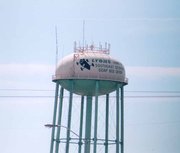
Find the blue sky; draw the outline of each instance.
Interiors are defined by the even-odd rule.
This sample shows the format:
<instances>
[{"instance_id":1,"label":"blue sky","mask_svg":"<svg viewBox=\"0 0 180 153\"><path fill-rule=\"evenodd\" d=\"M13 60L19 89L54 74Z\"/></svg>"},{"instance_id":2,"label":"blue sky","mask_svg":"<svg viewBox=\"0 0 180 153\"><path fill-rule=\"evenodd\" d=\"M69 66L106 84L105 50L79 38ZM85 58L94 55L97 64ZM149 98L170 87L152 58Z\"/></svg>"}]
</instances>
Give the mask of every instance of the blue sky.
<instances>
[{"instance_id":1,"label":"blue sky","mask_svg":"<svg viewBox=\"0 0 180 153\"><path fill-rule=\"evenodd\" d=\"M153 0L149 1L145 0L107 0L103 1L87 0L68 0L54 1L30 0L25 1L19 0L0 1L0 16L1 20L0 29L0 49L1 51L0 62L0 148L3 153L18 153L23 152L30 153L49 152L50 131L42 126L52 120L53 98L6 98L1 96L46 95L54 96L53 90L55 87L51 81L51 77L54 73L55 65L55 25L58 29L59 59L73 51L73 41L82 42L82 23L85 19L85 39L88 44L93 42L96 44L107 42L111 43L111 56L115 57L125 65L127 76L129 79L129 85L125 87L125 91L180 91L180 9L179 11L180 3L178 0ZM180 98L126 98L126 103L125 107L126 113L126 147L125 151L128 153L165 153L169 152L176 153L180 153L180 134L179 130L180 126L179 112L180 106ZM49 91L13 90L4 90L6 89L32 89L51 90ZM156 94L158 93L132 93L126 92L126 95L132 95ZM174 95L179 95L180 92L164 94ZM163 95L164 93L157 94Z\"/></svg>"}]
</instances>

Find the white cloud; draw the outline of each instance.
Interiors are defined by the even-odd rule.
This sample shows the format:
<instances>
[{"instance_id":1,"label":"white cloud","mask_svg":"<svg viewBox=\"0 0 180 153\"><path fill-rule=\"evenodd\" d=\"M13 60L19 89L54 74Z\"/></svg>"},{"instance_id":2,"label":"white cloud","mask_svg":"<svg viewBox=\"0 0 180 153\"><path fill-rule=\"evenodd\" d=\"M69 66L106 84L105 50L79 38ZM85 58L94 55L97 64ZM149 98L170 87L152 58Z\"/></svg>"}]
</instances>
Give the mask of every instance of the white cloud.
<instances>
[{"instance_id":1,"label":"white cloud","mask_svg":"<svg viewBox=\"0 0 180 153\"><path fill-rule=\"evenodd\" d=\"M31 76L36 74L37 75L46 74L53 75L54 71L54 67L52 65L38 64L0 64L0 76L5 76L3 75L10 76L8 75L15 76Z\"/></svg>"},{"instance_id":2,"label":"white cloud","mask_svg":"<svg viewBox=\"0 0 180 153\"><path fill-rule=\"evenodd\" d=\"M172 77L180 77L180 67L133 67L127 66L126 69L127 78L129 76L145 77L165 77L163 76Z\"/></svg>"},{"instance_id":3,"label":"white cloud","mask_svg":"<svg viewBox=\"0 0 180 153\"><path fill-rule=\"evenodd\" d=\"M51 65L43 64L0 64L0 77L34 77L39 76L43 77L50 76L54 75L55 70L55 66ZM152 67L138 66L140 67L134 66L127 66L125 67L127 78L128 76L145 77L159 77L163 76L172 77L180 77L180 67Z\"/></svg>"},{"instance_id":4,"label":"white cloud","mask_svg":"<svg viewBox=\"0 0 180 153\"><path fill-rule=\"evenodd\" d=\"M46 64L0 64L0 76L6 75L7 77L8 75L15 76L24 76L22 75L28 76L29 74L29 76L33 75L34 77L34 74L41 75L47 74L48 75L53 75L55 71L55 66ZM169 76L180 76L180 67L154 67L136 66L127 66L125 67L127 76L129 75L142 76L160 76L164 75Z\"/></svg>"},{"instance_id":5,"label":"white cloud","mask_svg":"<svg viewBox=\"0 0 180 153\"><path fill-rule=\"evenodd\" d=\"M0 88L45 88L51 86L52 82L51 83L52 77L53 73L54 75L55 67L51 65L41 64L0 64L0 82L1 86Z\"/></svg>"},{"instance_id":6,"label":"white cloud","mask_svg":"<svg viewBox=\"0 0 180 153\"><path fill-rule=\"evenodd\" d=\"M52 74L53 76L55 71L55 66L51 65L43 64L0 64L0 80L1 88L45 88L49 87L53 88L52 78ZM167 78L174 79L177 81L178 78L180 78L180 67L135 67L127 66L126 68L125 66L126 72L126 76L132 84L132 81L137 82L149 79L149 81L158 81L163 78Z\"/></svg>"}]
</instances>

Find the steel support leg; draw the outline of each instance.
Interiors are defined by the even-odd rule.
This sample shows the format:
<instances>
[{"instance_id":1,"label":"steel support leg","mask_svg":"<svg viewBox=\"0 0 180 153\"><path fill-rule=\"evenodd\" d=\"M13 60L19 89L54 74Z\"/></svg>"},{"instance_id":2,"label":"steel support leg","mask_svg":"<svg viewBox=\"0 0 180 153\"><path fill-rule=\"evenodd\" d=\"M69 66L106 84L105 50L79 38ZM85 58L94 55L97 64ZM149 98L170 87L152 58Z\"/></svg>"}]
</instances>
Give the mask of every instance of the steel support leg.
<instances>
[{"instance_id":1,"label":"steel support leg","mask_svg":"<svg viewBox=\"0 0 180 153\"><path fill-rule=\"evenodd\" d=\"M107 94L106 97L106 111L105 124L105 153L108 153L108 139L109 125L109 94Z\"/></svg>"},{"instance_id":2,"label":"steel support leg","mask_svg":"<svg viewBox=\"0 0 180 153\"><path fill-rule=\"evenodd\" d=\"M56 123L56 116L57 110L58 96L59 88L59 84L60 83L56 82L55 97L54 105L54 109L53 118L52 125L55 125ZM54 145L54 140L55 130L55 126L53 126L52 129L51 138L50 153L53 153Z\"/></svg>"},{"instance_id":3,"label":"steel support leg","mask_svg":"<svg viewBox=\"0 0 180 153\"><path fill-rule=\"evenodd\" d=\"M124 89L122 85L121 90L121 153L124 153Z\"/></svg>"},{"instance_id":4,"label":"steel support leg","mask_svg":"<svg viewBox=\"0 0 180 153\"><path fill-rule=\"evenodd\" d=\"M117 85L116 94L116 153L120 153L119 150L119 144L120 146L119 141L120 143L119 138L119 114L120 116L119 109L119 84Z\"/></svg>"},{"instance_id":5,"label":"steel support leg","mask_svg":"<svg viewBox=\"0 0 180 153\"><path fill-rule=\"evenodd\" d=\"M58 153L59 151L59 145L60 141L59 143L60 136L61 122L62 115L63 101L63 96L64 90L61 86L60 95L60 101L59 106L58 121L58 125L59 125L57 129L56 140L56 142L55 153Z\"/></svg>"}]
</instances>

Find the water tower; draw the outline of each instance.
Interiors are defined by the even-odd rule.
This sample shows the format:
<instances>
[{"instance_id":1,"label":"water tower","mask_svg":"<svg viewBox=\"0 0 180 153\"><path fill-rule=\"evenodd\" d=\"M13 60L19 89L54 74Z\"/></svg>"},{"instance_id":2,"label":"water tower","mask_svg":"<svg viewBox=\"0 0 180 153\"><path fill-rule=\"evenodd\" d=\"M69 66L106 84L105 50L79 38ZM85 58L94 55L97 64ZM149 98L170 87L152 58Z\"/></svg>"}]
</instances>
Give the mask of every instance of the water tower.
<instances>
[{"instance_id":1,"label":"water tower","mask_svg":"<svg viewBox=\"0 0 180 153\"><path fill-rule=\"evenodd\" d=\"M110 50L110 45L106 43L103 47L101 44L97 47L93 45L82 47L77 47L76 42L74 45L74 52L61 60L56 69L55 75L53 77L53 82L56 82L55 98L53 120L52 124L47 124L46 126L52 127L50 153L58 153L61 144L65 142L64 153L74 153L74 152L70 152L70 148L72 145L76 145L78 149L74 151L80 153L96 153L99 145L103 146L103 152L108 153L116 152L115 153L124 153L124 112L123 108L124 98L124 93L123 88L127 83L124 66L118 61L113 58L109 56ZM78 116L79 121L75 128L79 127L78 128L78 132L73 131L73 128L71 124L72 120L72 111L74 102L73 95L81 97L79 102L78 102L81 106L75 109L79 109L79 114L76 114L76 119ZM114 93L115 105L113 109L115 118L115 129L113 130L109 129L110 124L109 111L109 105L111 102L110 97L110 93ZM104 130L99 129L98 125L99 121L98 119L100 107L99 103L103 104L105 108L104 113L105 114L100 117L104 118L104 122L102 122ZM62 112L64 108L67 113L67 124L62 126ZM68 107L63 107L64 93L64 88L68 93ZM114 140L109 140L109 132L116 134ZM66 127L66 136L62 138L61 129ZM104 101L100 101L99 97L103 95L105 96ZM104 133L103 137L98 137L98 132ZM109 149L111 145L115 146L113 151ZM71 134L72 135L76 135L76 138L72 138Z\"/></svg>"}]
</instances>

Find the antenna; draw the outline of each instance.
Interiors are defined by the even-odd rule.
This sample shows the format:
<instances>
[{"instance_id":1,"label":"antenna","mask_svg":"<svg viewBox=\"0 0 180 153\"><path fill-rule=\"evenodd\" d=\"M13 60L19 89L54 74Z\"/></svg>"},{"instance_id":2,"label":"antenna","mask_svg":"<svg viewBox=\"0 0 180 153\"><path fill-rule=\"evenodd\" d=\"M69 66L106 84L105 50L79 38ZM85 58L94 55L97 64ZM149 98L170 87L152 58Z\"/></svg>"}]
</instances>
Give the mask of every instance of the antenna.
<instances>
[{"instance_id":1,"label":"antenna","mask_svg":"<svg viewBox=\"0 0 180 153\"><path fill-rule=\"evenodd\" d=\"M58 44L57 31L57 26L55 26L55 30L56 44L56 59L55 64L57 69L58 59Z\"/></svg>"},{"instance_id":2,"label":"antenna","mask_svg":"<svg viewBox=\"0 0 180 153\"><path fill-rule=\"evenodd\" d=\"M83 20L83 50L84 52L85 42L85 20Z\"/></svg>"}]
</instances>

